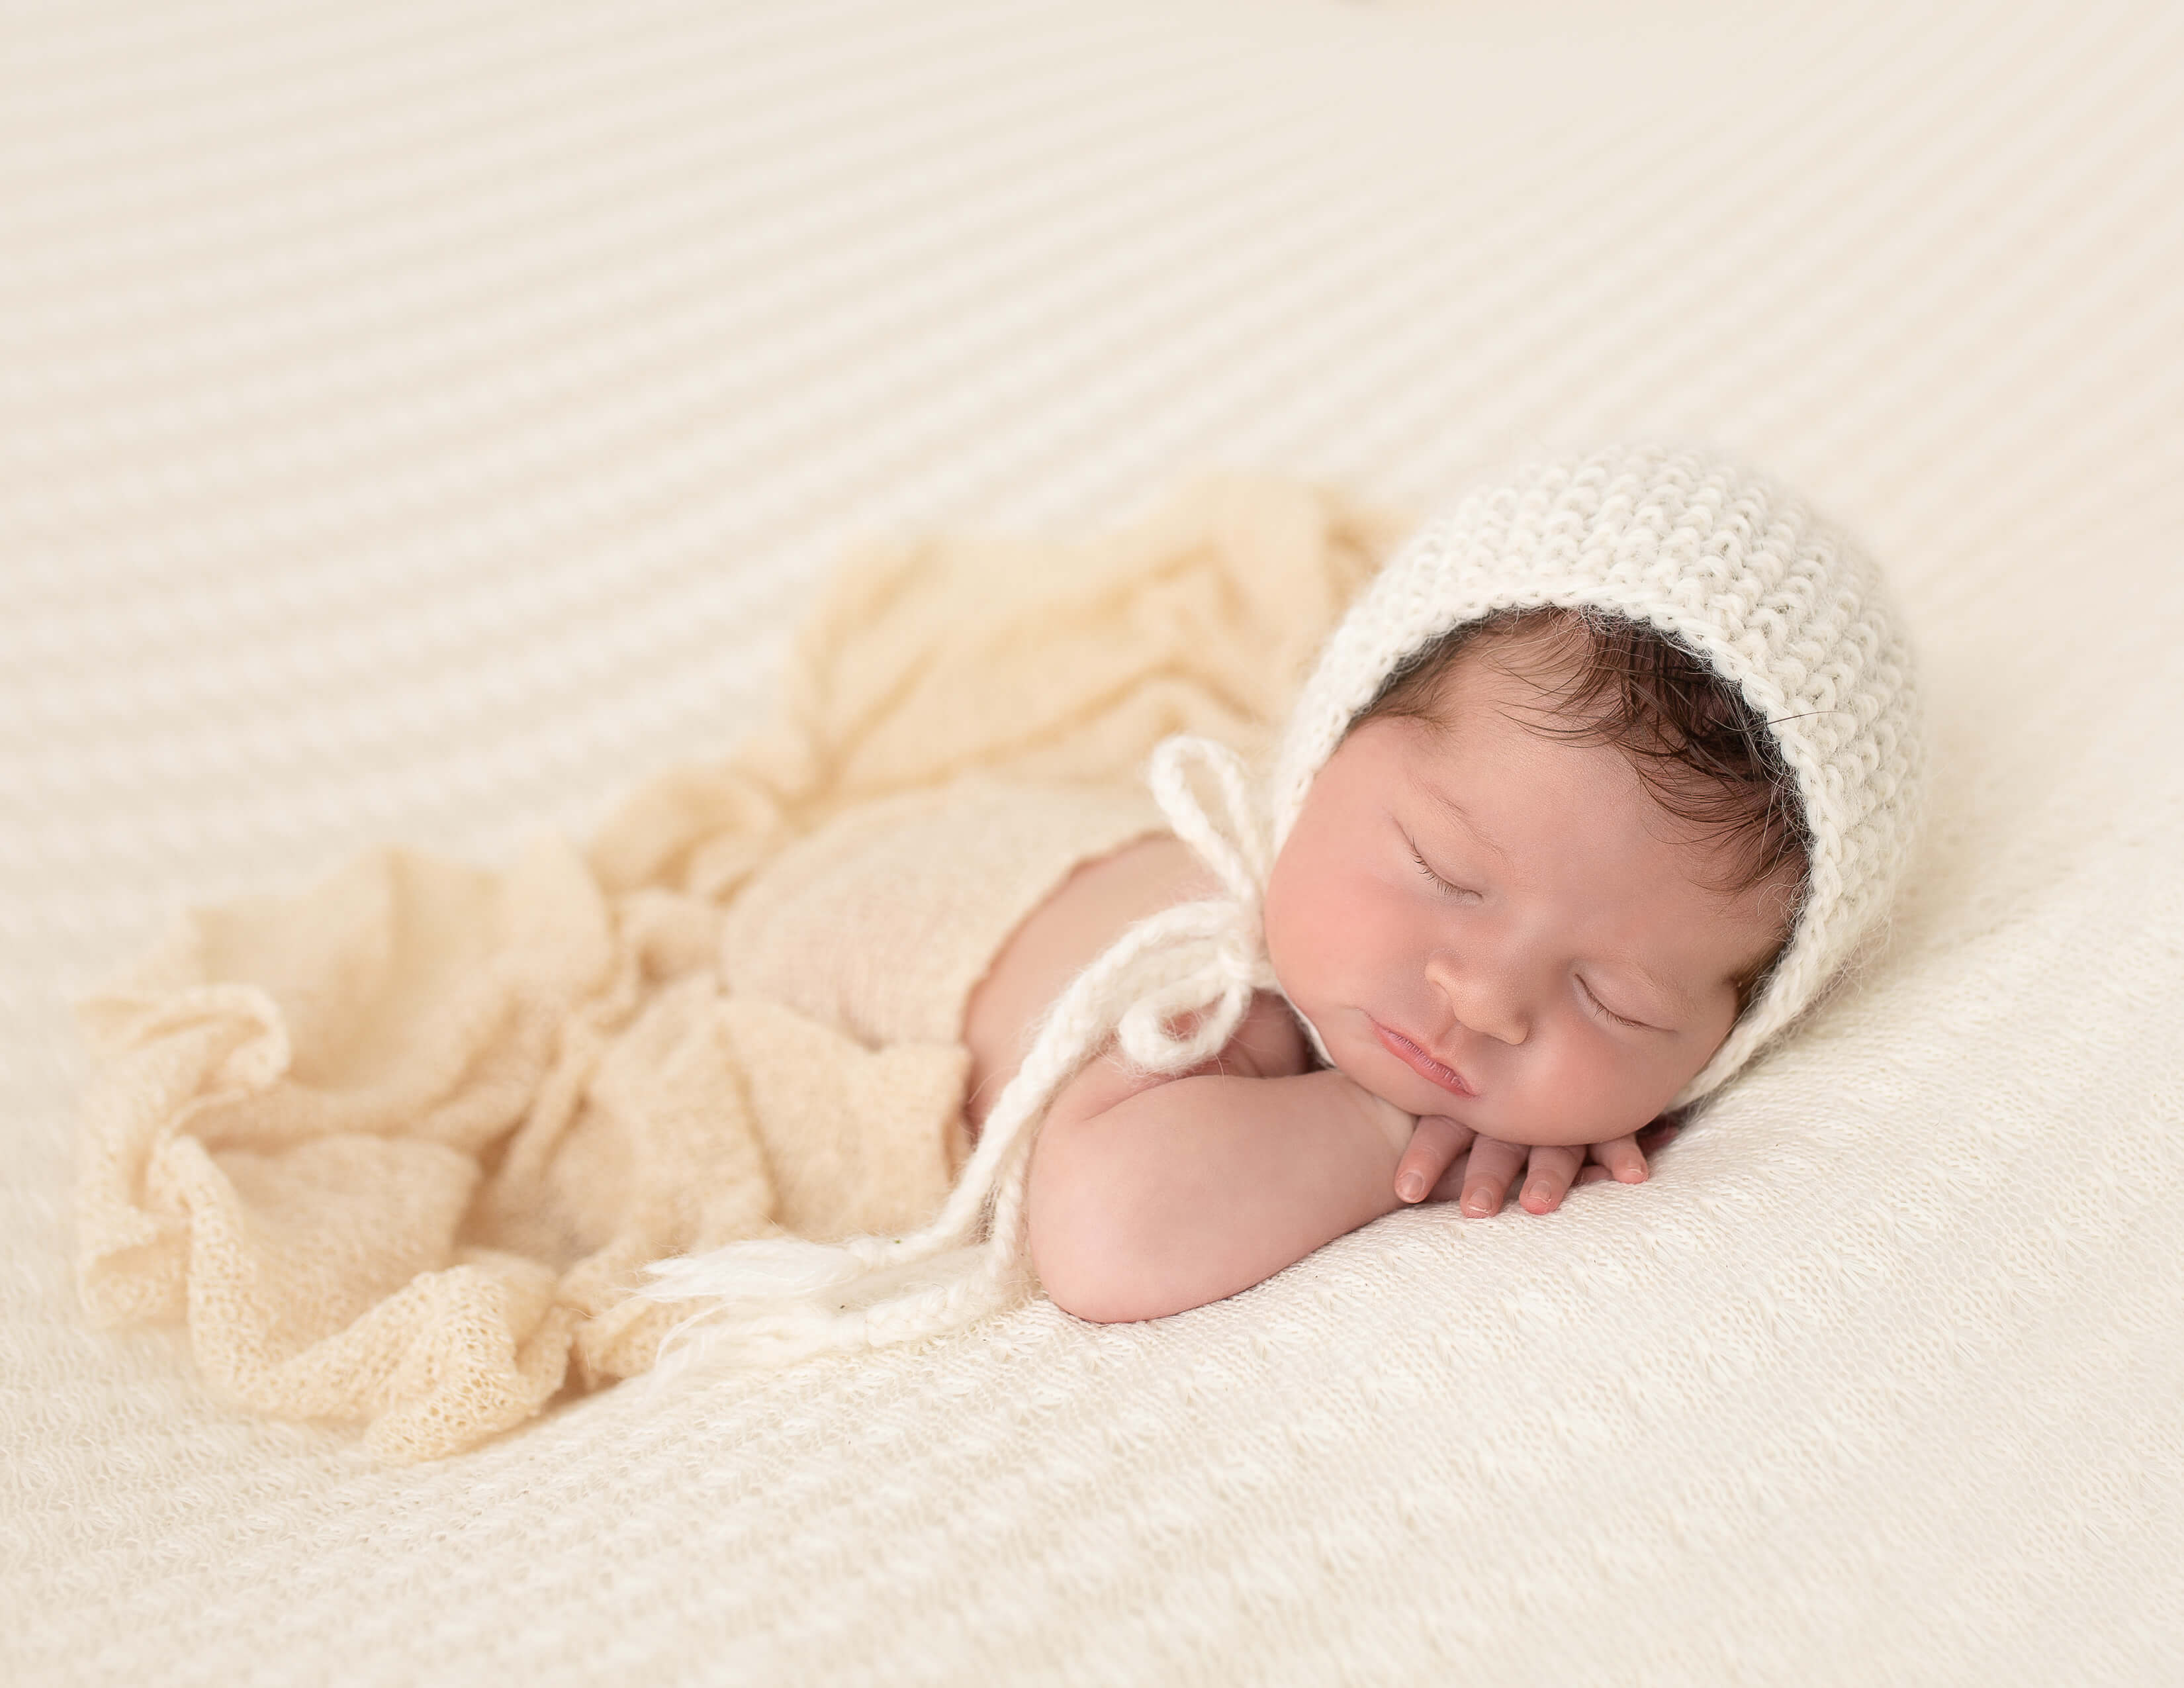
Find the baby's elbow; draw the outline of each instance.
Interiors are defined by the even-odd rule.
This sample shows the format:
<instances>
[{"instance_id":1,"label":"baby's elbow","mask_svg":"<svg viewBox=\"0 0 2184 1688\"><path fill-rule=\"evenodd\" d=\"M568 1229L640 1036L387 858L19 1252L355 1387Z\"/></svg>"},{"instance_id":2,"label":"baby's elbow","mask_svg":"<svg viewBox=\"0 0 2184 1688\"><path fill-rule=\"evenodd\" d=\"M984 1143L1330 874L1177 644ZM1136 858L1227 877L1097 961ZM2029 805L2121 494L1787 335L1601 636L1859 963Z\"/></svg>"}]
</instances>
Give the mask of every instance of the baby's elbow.
<instances>
[{"instance_id":1,"label":"baby's elbow","mask_svg":"<svg viewBox=\"0 0 2184 1688\"><path fill-rule=\"evenodd\" d=\"M1097 1162L1097 1146L1080 1131L1055 1133L1050 1127L1036 1145L1027 1190L1026 1223L1030 1255L1045 1294L1065 1312L1089 1323L1107 1323L1139 1321L1176 1310L1162 1303L1148 1275L1145 1240L1134 1234L1128 1201L1119 1200Z\"/></svg>"},{"instance_id":2,"label":"baby's elbow","mask_svg":"<svg viewBox=\"0 0 2184 1688\"><path fill-rule=\"evenodd\" d=\"M1081 1269L1081 1262L1065 1259L1058 1266L1039 1265L1040 1281L1048 1298L1063 1311L1081 1320L1100 1324L1134 1322L1157 1316L1114 1274L1101 1272L1096 1266L1089 1270Z\"/></svg>"},{"instance_id":3,"label":"baby's elbow","mask_svg":"<svg viewBox=\"0 0 2184 1688\"><path fill-rule=\"evenodd\" d=\"M1109 1323L1142 1320L1167 1310L1155 1306L1146 1295L1139 1269L1134 1268L1128 1245L1106 1216L1089 1211L1059 1212L1051 1203L1043 1214L1035 1202L1028 1213L1029 1246L1034 1266L1046 1295L1065 1312L1089 1323ZM1081 1210L1084 1204L1067 1204Z\"/></svg>"}]
</instances>

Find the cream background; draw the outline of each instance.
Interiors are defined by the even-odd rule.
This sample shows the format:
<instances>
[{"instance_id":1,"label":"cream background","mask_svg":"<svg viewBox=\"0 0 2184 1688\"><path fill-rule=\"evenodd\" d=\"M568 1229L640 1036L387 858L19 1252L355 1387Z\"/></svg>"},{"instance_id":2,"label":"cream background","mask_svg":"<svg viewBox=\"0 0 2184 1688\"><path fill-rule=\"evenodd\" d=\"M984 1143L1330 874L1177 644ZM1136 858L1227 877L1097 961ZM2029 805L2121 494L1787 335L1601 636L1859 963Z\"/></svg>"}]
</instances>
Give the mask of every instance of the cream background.
<instances>
[{"instance_id":1,"label":"cream background","mask_svg":"<svg viewBox=\"0 0 2184 1688\"><path fill-rule=\"evenodd\" d=\"M2182 874L2184 622L2184 14L2164 4L1644 8L1298 0L854 0L806 5L398 3L323 8L136 2L11 10L0 63L0 1663L27 1682L889 1680L2156 1683L2184 1675ZM1647 1189L1588 1190L1553 1220L1399 1217L1235 1301L1147 1328L1088 1329L1041 1304L970 1336L649 1400L616 1390L441 1467L372 1469L343 1433L264 1423L210 1403L171 1341L84 1329L65 1273L75 1044L62 999L154 936L174 905L300 883L382 838L502 862L541 824L582 834L645 772L723 747L755 719L797 607L850 542L944 524L1079 532L1139 513L1201 465L1304 472L1420 508L1490 458L1623 434L1703 437L1759 462L1862 530L1893 570L1922 649L1939 759L1935 827L1886 962L1676 1146Z\"/></svg>"}]
</instances>

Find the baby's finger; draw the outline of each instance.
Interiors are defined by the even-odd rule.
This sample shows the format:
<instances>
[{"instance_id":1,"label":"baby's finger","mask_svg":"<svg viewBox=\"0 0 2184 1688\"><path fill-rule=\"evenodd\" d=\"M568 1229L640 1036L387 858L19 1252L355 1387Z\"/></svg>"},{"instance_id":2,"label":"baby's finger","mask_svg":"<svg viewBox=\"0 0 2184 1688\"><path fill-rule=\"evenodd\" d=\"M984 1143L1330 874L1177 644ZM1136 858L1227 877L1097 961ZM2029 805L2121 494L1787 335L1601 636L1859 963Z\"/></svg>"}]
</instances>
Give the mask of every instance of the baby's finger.
<instances>
[{"instance_id":1,"label":"baby's finger","mask_svg":"<svg viewBox=\"0 0 2184 1688\"><path fill-rule=\"evenodd\" d=\"M1422 1201L1469 1145L1474 1134L1446 1116L1420 1116L1396 1169L1395 1182L1396 1193L1405 1203Z\"/></svg>"},{"instance_id":2,"label":"baby's finger","mask_svg":"<svg viewBox=\"0 0 2184 1688\"><path fill-rule=\"evenodd\" d=\"M1463 1182L1462 1209L1470 1217L1489 1217L1500 1212L1508 1187L1522 1167L1528 1152L1525 1147L1482 1136L1473 1143Z\"/></svg>"},{"instance_id":3,"label":"baby's finger","mask_svg":"<svg viewBox=\"0 0 2184 1688\"><path fill-rule=\"evenodd\" d=\"M1641 1149L1635 1136L1626 1136L1594 1145L1590 1151L1592 1157L1618 1181L1626 1183L1644 1182L1649 1171L1645 1154Z\"/></svg>"},{"instance_id":4,"label":"baby's finger","mask_svg":"<svg viewBox=\"0 0 2184 1688\"><path fill-rule=\"evenodd\" d=\"M1437 1202L1455 1201L1461 1195L1468 1172L1469 1156L1468 1151L1458 1156L1434 1186L1426 1200Z\"/></svg>"},{"instance_id":5,"label":"baby's finger","mask_svg":"<svg viewBox=\"0 0 2184 1688\"><path fill-rule=\"evenodd\" d=\"M1585 1160L1583 1148L1535 1145L1532 1150L1520 1205L1536 1215L1551 1212L1558 1206Z\"/></svg>"}]
</instances>

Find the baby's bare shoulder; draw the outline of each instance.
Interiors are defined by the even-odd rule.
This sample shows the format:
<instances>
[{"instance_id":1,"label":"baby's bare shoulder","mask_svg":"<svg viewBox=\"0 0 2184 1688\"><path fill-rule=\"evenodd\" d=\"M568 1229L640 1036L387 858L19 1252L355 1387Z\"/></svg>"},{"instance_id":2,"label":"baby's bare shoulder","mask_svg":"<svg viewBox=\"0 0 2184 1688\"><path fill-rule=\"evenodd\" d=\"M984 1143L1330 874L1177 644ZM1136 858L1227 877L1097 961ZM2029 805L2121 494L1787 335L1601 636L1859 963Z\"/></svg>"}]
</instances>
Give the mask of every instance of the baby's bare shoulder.
<instances>
[{"instance_id":1,"label":"baby's bare shoulder","mask_svg":"<svg viewBox=\"0 0 2184 1688\"><path fill-rule=\"evenodd\" d=\"M1201 1070L1262 1078L1291 1078L1312 1070L1317 1063L1301 1024L1286 1002L1272 992L1257 993L1244 1019L1223 1050Z\"/></svg>"},{"instance_id":2,"label":"baby's bare shoulder","mask_svg":"<svg viewBox=\"0 0 2184 1688\"><path fill-rule=\"evenodd\" d=\"M1142 1093L1184 1079L1209 1075L1264 1079L1292 1078L1312 1070L1315 1064L1301 1027L1285 1003L1272 993L1261 993L1220 1052L1194 1067L1173 1072L1150 1072L1128 1061L1112 1043L1059 1091L1050 1106L1050 1122L1082 1123ZM1188 1018L1173 1028L1180 1033L1189 1032Z\"/></svg>"},{"instance_id":3,"label":"baby's bare shoulder","mask_svg":"<svg viewBox=\"0 0 2184 1688\"><path fill-rule=\"evenodd\" d=\"M1169 834L1145 838L1078 868L1016 928L969 999L963 1035L972 1057L967 1117L974 1128L1022 1060L1030 1029L1071 980L1134 922L1181 902L1212 894L1217 886L1184 844Z\"/></svg>"}]
</instances>

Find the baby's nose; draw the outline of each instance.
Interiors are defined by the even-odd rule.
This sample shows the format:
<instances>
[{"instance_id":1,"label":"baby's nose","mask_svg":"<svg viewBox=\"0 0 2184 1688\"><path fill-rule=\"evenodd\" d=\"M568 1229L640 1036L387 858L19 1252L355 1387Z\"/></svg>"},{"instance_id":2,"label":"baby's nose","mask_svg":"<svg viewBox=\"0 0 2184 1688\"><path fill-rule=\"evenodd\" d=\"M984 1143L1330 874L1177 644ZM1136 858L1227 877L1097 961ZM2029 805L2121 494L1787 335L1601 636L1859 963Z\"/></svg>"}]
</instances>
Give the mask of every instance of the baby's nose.
<instances>
[{"instance_id":1,"label":"baby's nose","mask_svg":"<svg viewBox=\"0 0 2184 1688\"><path fill-rule=\"evenodd\" d=\"M1457 957L1437 952L1428 962L1429 977L1444 995L1455 1018L1471 1029L1506 1045L1521 1045L1529 1036L1530 1016L1521 984L1507 969L1490 964L1468 965Z\"/></svg>"}]
</instances>

